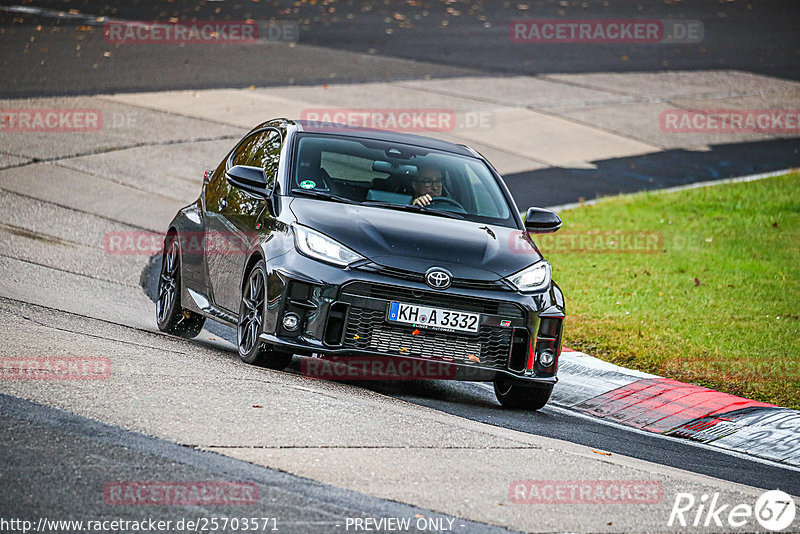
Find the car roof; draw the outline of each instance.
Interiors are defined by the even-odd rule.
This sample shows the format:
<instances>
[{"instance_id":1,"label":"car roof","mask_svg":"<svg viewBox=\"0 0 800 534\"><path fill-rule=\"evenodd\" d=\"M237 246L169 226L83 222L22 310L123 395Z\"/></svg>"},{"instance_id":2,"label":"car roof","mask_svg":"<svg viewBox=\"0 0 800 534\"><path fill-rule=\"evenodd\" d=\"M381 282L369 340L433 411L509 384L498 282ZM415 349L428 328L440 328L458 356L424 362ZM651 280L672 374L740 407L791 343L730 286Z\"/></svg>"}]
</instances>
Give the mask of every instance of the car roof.
<instances>
[{"instance_id":1,"label":"car roof","mask_svg":"<svg viewBox=\"0 0 800 534\"><path fill-rule=\"evenodd\" d=\"M384 141L391 143L400 143L473 157L478 155L468 147L441 140L419 135L345 125L341 124L302 120L291 120L287 122L296 126L298 132L329 134Z\"/></svg>"}]
</instances>

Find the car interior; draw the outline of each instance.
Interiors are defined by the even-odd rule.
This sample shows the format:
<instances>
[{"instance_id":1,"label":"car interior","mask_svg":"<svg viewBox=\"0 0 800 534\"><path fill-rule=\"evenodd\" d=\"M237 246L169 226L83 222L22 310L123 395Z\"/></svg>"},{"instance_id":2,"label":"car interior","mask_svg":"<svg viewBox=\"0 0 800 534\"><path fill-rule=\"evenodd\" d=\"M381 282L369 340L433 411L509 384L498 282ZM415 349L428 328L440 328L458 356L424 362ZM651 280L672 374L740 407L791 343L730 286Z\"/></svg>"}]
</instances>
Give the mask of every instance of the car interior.
<instances>
[{"instance_id":1,"label":"car interior","mask_svg":"<svg viewBox=\"0 0 800 534\"><path fill-rule=\"evenodd\" d=\"M410 146L348 138L337 138L307 135L300 139L292 188L294 192L307 191L326 193L358 202L410 205L414 197L413 183L421 167L436 168L442 178L442 194L428 207L435 210L492 218L508 219L510 215L508 206L491 174L477 161L470 161L466 158Z\"/></svg>"}]
</instances>

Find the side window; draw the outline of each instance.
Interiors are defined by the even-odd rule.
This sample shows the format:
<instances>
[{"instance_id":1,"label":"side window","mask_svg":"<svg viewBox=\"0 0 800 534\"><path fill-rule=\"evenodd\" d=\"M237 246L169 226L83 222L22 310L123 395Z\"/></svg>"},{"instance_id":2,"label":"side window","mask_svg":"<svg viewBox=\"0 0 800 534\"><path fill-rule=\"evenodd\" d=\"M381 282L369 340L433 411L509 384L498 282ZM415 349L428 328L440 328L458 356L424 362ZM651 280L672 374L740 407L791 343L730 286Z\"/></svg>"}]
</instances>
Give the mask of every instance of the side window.
<instances>
[{"instance_id":1,"label":"side window","mask_svg":"<svg viewBox=\"0 0 800 534\"><path fill-rule=\"evenodd\" d=\"M276 130L265 130L251 135L244 139L220 165L214 173L206 188L206 209L213 212L228 212L243 209L254 203L253 199L249 197L243 192L229 185L225 176L225 171L233 165L244 165L262 167L265 171L270 187L274 182L277 175L281 146L281 136Z\"/></svg>"},{"instance_id":2,"label":"side window","mask_svg":"<svg viewBox=\"0 0 800 534\"><path fill-rule=\"evenodd\" d=\"M496 199L489 191L479 176L468 166L466 169L474 194L474 198L477 214L483 216L499 218L507 215L507 210L498 209L496 203Z\"/></svg>"},{"instance_id":3,"label":"side window","mask_svg":"<svg viewBox=\"0 0 800 534\"><path fill-rule=\"evenodd\" d=\"M260 167L264 169L270 186L273 184L277 174L280 156L281 146L281 137L279 133L273 130L265 130L267 131L258 132L245 139L235 150L232 154L230 160L230 166L241 165Z\"/></svg>"}]
</instances>

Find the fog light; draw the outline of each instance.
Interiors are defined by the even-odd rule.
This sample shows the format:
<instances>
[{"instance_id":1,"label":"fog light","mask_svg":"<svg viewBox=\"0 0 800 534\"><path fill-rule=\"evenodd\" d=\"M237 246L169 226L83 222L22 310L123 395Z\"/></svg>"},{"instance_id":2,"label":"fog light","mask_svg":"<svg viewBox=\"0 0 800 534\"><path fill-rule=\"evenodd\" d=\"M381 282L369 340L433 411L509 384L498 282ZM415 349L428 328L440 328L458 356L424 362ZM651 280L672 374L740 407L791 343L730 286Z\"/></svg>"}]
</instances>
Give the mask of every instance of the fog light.
<instances>
[{"instance_id":1,"label":"fog light","mask_svg":"<svg viewBox=\"0 0 800 534\"><path fill-rule=\"evenodd\" d=\"M289 312L284 315L282 322L284 329L291 332L297 330L300 324L300 318L296 313Z\"/></svg>"},{"instance_id":2,"label":"fog light","mask_svg":"<svg viewBox=\"0 0 800 534\"><path fill-rule=\"evenodd\" d=\"M555 353L548 349L541 352L539 356L539 364L543 367L550 367L555 361L556 356Z\"/></svg>"}]
</instances>

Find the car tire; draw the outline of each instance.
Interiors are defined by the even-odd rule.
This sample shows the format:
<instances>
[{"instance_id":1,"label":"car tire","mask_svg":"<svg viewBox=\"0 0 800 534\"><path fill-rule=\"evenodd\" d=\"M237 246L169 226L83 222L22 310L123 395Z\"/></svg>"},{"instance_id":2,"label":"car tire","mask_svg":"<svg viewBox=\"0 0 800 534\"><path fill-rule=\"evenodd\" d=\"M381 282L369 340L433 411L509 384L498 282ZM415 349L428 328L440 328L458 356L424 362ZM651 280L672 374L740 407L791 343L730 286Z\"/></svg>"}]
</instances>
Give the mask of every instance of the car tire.
<instances>
[{"instance_id":1,"label":"car tire","mask_svg":"<svg viewBox=\"0 0 800 534\"><path fill-rule=\"evenodd\" d=\"M156 318L158 327L161 331L188 339L196 337L202 329L206 318L200 314L181 307L181 259L178 239L173 235L167 238L162 253L162 263L158 285L158 296L156 302Z\"/></svg>"},{"instance_id":2,"label":"car tire","mask_svg":"<svg viewBox=\"0 0 800 534\"><path fill-rule=\"evenodd\" d=\"M494 382L494 389L496 397L503 407L514 409L521 409L531 411L536 411L544 407L547 403L551 395L553 387L552 385L536 386L525 386L515 385L505 378L497 378Z\"/></svg>"},{"instance_id":3,"label":"car tire","mask_svg":"<svg viewBox=\"0 0 800 534\"><path fill-rule=\"evenodd\" d=\"M266 263L261 260L256 263L248 274L242 292L237 329L237 345L240 358L245 363L261 366L276 370L281 370L287 367L292 359L292 353L281 352L273 349L259 339L264 327L264 313L266 290Z\"/></svg>"}]
</instances>

